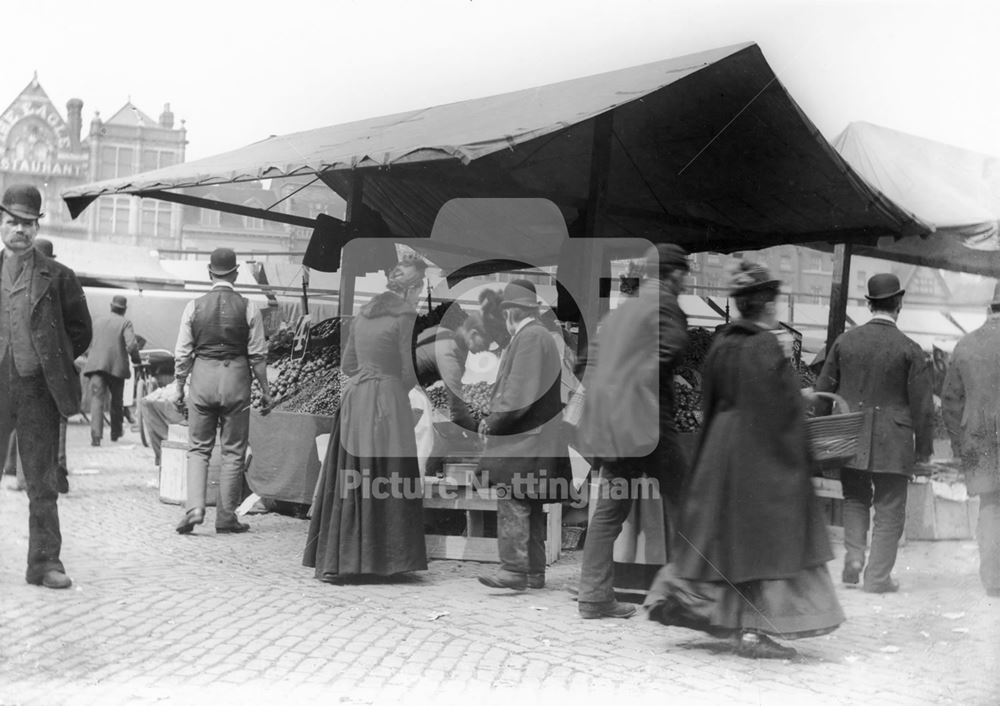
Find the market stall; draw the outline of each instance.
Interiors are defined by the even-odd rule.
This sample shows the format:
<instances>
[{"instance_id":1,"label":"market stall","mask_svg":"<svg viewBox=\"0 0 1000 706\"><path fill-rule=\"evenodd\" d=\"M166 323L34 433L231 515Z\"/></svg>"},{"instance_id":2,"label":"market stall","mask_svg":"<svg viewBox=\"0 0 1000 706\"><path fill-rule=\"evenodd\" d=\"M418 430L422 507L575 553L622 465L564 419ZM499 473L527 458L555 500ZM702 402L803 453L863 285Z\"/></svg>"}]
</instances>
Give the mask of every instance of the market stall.
<instances>
[{"instance_id":1,"label":"market stall","mask_svg":"<svg viewBox=\"0 0 1000 706\"><path fill-rule=\"evenodd\" d=\"M575 329L578 353L584 354L600 317L610 304L609 260L640 255L636 242L676 242L695 252L758 249L774 244L867 242L930 232L924 224L861 181L818 132L777 80L756 44L744 44L541 87L266 139L240 150L131 177L74 188L63 195L74 217L101 195L132 194L314 228L315 261L340 272L340 315L353 313L356 276L382 267L386 252L379 243L403 242L428 256L450 276L458 271L481 274L527 267L556 267L558 319ZM188 187L312 174L347 200L346 218L308 217L202 198L183 191ZM492 228L465 227L474 213L491 217Z\"/></svg>"}]
</instances>

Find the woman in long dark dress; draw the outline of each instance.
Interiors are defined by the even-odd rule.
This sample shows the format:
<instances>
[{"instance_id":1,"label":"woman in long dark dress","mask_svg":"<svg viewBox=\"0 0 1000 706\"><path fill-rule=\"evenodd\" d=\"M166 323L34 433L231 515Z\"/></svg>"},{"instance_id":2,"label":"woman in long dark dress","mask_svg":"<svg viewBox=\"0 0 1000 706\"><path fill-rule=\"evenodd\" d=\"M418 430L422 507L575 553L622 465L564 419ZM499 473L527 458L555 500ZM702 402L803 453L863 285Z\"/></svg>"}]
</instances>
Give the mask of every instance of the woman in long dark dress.
<instances>
[{"instance_id":1,"label":"woman in long dark dress","mask_svg":"<svg viewBox=\"0 0 1000 706\"><path fill-rule=\"evenodd\" d=\"M421 259L402 260L388 275L387 289L360 309L342 354L341 370L348 374L323 466L319 500L311 520L302 564L314 568L317 579L337 584L358 576L389 576L427 568L422 513L422 499L412 412L407 392L417 383L413 365L413 332L416 315L415 304L422 290L426 265Z\"/></svg>"},{"instance_id":2,"label":"woman in long dark dress","mask_svg":"<svg viewBox=\"0 0 1000 706\"><path fill-rule=\"evenodd\" d=\"M704 428L684 497L671 561L656 577L644 605L651 620L737 639L736 653L751 658L791 658L797 651L774 641L772 637L793 639L831 633L845 619L825 563L833 558L823 515L811 485L812 466L805 427L805 408L794 374L777 338L768 330L776 326L775 302L780 285L764 267L743 261L733 279L731 293L742 318L718 333L708 355L703 376Z\"/></svg>"}]
</instances>

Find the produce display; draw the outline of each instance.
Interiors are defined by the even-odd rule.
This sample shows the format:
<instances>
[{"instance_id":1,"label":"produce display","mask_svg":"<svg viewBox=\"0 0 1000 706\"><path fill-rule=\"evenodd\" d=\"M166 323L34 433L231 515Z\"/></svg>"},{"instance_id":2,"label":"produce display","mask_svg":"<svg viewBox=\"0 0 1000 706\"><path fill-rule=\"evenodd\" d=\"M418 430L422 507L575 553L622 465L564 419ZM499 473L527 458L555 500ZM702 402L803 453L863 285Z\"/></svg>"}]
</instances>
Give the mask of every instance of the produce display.
<instances>
[{"instance_id":1,"label":"produce display","mask_svg":"<svg viewBox=\"0 0 1000 706\"><path fill-rule=\"evenodd\" d=\"M320 415L333 415L339 406L341 386L346 378L340 371L340 318L331 318L312 327L304 355L294 357L294 335L288 330L280 332L269 341L268 365L272 396L277 401L273 410ZM261 411L261 391L255 379L251 387L251 408Z\"/></svg>"},{"instance_id":2,"label":"produce display","mask_svg":"<svg viewBox=\"0 0 1000 706\"><path fill-rule=\"evenodd\" d=\"M462 396L469 406L471 415L477 424L489 414L489 406L492 389L492 384L485 382L463 385ZM425 390L434 408L446 415L450 413L447 389L443 382L438 381Z\"/></svg>"}]
</instances>

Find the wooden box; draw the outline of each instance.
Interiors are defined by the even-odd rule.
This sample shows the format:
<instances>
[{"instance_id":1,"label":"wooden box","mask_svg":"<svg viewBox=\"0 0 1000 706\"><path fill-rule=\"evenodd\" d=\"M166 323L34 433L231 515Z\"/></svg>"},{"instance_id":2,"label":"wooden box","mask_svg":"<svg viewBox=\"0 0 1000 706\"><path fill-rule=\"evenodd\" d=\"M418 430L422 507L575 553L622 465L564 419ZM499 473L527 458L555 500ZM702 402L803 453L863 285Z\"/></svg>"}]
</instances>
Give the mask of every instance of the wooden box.
<instances>
[{"instance_id":1,"label":"wooden box","mask_svg":"<svg viewBox=\"0 0 1000 706\"><path fill-rule=\"evenodd\" d=\"M186 500L187 484L187 458L188 442L168 439L162 441L159 483L159 500L167 504L184 504ZM217 440L209 464L206 497L206 505L213 506L217 504L219 489L219 479L221 464L221 447Z\"/></svg>"},{"instance_id":2,"label":"wooden box","mask_svg":"<svg viewBox=\"0 0 1000 706\"><path fill-rule=\"evenodd\" d=\"M908 489L905 526L905 537L909 540L939 540L972 539L975 535L975 529L978 517L979 501L978 497L968 497L961 482L943 483L920 477L917 482L910 482Z\"/></svg>"},{"instance_id":3,"label":"wooden box","mask_svg":"<svg viewBox=\"0 0 1000 706\"><path fill-rule=\"evenodd\" d=\"M433 510L464 510L467 516L466 527L466 536L457 536L429 534L425 535L427 557L431 559L446 559L494 562L499 562L497 539L483 536L484 514L497 512L497 496L494 489L480 489L471 484L460 485L450 480L425 477L423 487L423 508ZM546 514L546 532L545 551L547 565L554 562L560 557L562 536L562 506L558 503L548 503L543 506Z\"/></svg>"}]
</instances>

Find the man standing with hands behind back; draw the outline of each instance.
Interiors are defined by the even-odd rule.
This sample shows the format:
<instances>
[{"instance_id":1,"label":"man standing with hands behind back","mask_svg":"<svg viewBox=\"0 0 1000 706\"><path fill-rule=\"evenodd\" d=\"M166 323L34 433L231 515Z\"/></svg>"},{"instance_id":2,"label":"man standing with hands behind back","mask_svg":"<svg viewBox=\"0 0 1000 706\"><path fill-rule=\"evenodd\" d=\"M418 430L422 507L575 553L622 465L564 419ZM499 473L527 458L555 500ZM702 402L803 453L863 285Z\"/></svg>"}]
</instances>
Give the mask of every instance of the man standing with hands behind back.
<instances>
[{"instance_id":1,"label":"man standing with hands behind back","mask_svg":"<svg viewBox=\"0 0 1000 706\"><path fill-rule=\"evenodd\" d=\"M266 373L266 346L262 317L257 307L233 289L239 270L234 251L228 248L217 248L212 252L208 269L213 285L208 293L188 304L183 313L175 350L175 376L179 407L184 403L184 386L189 374L191 378L187 402L189 437L186 513L175 529L179 534L187 534L204 521L209 460L219 433L222 446L222 464L215 527L218 534L247 532L249 526L238 521L235 510L241 500L242 482L249 429L251 394L251 371L261 387L263 408L268 409L272 403Z\"/></svg>"},{"instance_id":2,"label":"man standing with hands behind back","mask_svg":"<svg viewBox=\"0 0 1000 706\"><path fill-rule=\"evenodd\" d=\"M898 592L899 584L891 576L904 526L908 482L914 463L928 460L933 450L933 411L931 374L920 346L898 330L896 322L901 309L904 292L897 277L889 272L871 276L867 283L869 308L873 315L870 321L839 336L832 346L815 386L817 392L834 392L845 398L853 412L874 409L874 424L869 462L864 468L842 468L844 540L846 553L842 577L844 584L858 584L864 563L871 507L875 510L868 565L864 572L863 591L875 593Z\"/></svg>"},{"instance_id":3,"label":"man standing with hands behind back","mask_svg":"<svg viewBox=\"0 0 1000 706\"><path fill-rule=\"evenodd\" d=\"M4 192L0 206L0 233L4 246L0 259L0 439L7 440L12 429L16 429L29 502L29 537L26 582L60 590L73 585L60 559L61 536L57 504L58 494L57 463L60 418L78 414L82 389L74 360L88 348L92 334L91 321L82 287L72 271L33 248L41 215L41 193L32 185L13 185Z\"/></svg>"}]
</instances>

